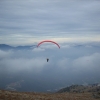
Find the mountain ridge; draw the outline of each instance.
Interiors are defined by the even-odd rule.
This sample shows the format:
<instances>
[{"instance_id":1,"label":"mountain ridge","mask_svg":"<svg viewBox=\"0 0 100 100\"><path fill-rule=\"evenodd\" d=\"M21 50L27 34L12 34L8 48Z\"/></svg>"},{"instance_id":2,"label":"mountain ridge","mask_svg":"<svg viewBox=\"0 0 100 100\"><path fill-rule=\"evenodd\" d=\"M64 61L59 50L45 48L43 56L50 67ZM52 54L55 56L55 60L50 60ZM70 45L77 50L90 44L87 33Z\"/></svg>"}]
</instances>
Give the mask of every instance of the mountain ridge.
<instances>
[{"instance_id":1,"label":"mountain ridge","mask_svg":"<svg viewBox=\"0 0 100 100\"><path fill-rule=\"evenodd\" d=\"M12 49L16 50L20 50L25 49L23 50L31 49L36 47L36 45L30 45L20 46L16 46L16 47L5 44L0 44L0 49L3 50L8 50Z\"/></svg>"},{"instance_id":2,"label":"mountain ridge","mask_svg":"<svg viewBox=\"0 0 100 100\"><path fill-rule=\"evenodd\" d=\"M82 85L72 85L68 87L63 88L58 91L57 92L57 93L70 92L77 92L75 93L79 92L77 93L90 92L100 92L100 83L96 83L96 84Z\"/></svg>"}]
</instances>

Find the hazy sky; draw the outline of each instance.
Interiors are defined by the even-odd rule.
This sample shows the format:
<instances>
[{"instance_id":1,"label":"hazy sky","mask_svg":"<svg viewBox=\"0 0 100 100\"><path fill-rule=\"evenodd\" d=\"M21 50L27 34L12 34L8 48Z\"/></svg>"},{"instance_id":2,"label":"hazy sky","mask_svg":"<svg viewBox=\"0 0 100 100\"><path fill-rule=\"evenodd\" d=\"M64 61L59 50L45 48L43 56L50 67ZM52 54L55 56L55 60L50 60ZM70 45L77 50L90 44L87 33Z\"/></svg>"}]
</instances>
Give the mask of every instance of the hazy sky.
<instances>
[{"instance_id":1,"label":"hazy sky","mask_svg":"<svg viewBox=\"0 0 100 100\"><path fill-rule=\"evenodd\" d=\"M100 1L98 0L69 0L71 1L67 0L16 0L18 1L10 0L1 0L0 3L0 43L4 43L14 45L19 45L32 44L35 42L37 42L45 39L46 40L54 40L58 42L79 42L96 41L100 41Z\"/></svg>"}]
</instances>

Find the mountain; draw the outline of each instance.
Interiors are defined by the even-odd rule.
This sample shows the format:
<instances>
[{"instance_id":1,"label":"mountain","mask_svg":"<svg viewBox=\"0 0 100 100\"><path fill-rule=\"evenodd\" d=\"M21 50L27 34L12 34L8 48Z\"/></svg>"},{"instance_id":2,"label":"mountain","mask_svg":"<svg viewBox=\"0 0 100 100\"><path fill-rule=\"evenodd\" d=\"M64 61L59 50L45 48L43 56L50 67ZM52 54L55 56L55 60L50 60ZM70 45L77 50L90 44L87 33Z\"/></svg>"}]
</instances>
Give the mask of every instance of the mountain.
<instances>
[{"instance_id":1,"label":"mountain","mask_svg":"<svg viewBox=\"0 0 100 100\"><path fill-rule=\"evenodd\" d=\"M56 92L59 93L92 93L92 96L97 99L99 98L100 100L100 84L98 83L96 84L90 84L85 86L83 85L72 85L68 87L61 89L58 91Z\"/></svg>"},{"instance_id":2,"label":"mountain","mask_svg":"<svg viewBox=\"0 0 100 100\"><path fill-rule=\"evenodd\" d=\"M15 47L4 44L0 44L0 49L3 50L11 50L9 49L13 50L11 49L16 50L25 50L32 49L36 47L36 45L24 46L19 46Z\"/></svg>"},{"instance_id":3,"label":"mountain","mask_svg":"<svg viewBox=\"0 0 100 100\"><path fill-rule=\"evenodd\" d=\"M96 83L98 84L91 84L84 86L86 85L72 85L68 87L60 89L61 90L57 91L57 93L70 92L80 92L78 93L85 92L100 92L100 84Z\"/></svg>"},{"instance_id":4,"label":"mountain","mask_svg":"<svg viewBox=\"0 0 100 100\"><path fill-rule=\"evenodd\" d=\"M1 50L5 50L14 49L14 47L4 44L0 44L0 48Z\"/></svg>"}]
</instances>

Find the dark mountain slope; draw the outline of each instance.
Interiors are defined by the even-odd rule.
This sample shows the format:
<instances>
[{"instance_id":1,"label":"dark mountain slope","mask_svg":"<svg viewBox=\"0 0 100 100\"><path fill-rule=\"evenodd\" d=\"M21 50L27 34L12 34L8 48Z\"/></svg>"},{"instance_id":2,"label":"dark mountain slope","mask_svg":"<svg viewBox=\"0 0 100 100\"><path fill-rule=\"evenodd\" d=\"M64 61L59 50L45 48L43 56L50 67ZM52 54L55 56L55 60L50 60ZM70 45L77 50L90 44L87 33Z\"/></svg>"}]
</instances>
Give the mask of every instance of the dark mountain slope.
<instances>
[{"instance_id":1,"label":"dark mountain slope","mask_svg":"<svg viewBox=\"0 0 100 100\"><path fill-rule=\"evenodd\" d=\"M9 49L18 50L26 50L36 48L36 45L24 46L19 46L15 47L4 44L0 44L0 49L3 50L11 50Z\"/></svg>"}]
</instances>

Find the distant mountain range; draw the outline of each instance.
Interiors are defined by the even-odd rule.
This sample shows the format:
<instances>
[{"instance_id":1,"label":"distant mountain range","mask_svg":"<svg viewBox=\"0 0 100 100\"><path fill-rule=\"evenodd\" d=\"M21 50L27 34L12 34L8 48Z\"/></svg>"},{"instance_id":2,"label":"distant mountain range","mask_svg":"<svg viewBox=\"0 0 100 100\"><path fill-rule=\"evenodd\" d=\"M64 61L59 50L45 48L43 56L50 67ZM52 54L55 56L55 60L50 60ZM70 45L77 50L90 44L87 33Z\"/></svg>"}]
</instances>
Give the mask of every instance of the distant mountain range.
<instances>
[{"instance_id":1,"label":"distant mountain range","mask_svg":"<svg viewBox=\"0 0 100 100\"><path fill-rule=\"evenodd\" d=\"M15 47L4 44L0 44L0 49L3 50L8 50L12 49L17 50L25 50L32 49L36 47L36 45L24 46L17 46Z\"/></svg>"},{"instance_id":2,"label":"distant mountain range","mask_svg":"<svg viewBox=\"0 0 100 100\"><path fill-rule=\"evenodd\" d=\"M32 49L37 47L37 45L32 45L20 46L16 46L16 47L5 44L0 44L0 49L3 50L8 50L12 49L17 50L25 50ZM90 44L89 45L83 44L73 44L75 45L71 44L70 43L71 46L76 48L87 47L91 47L100 48L100 45Z\"/></svg>"}]
</instances>

